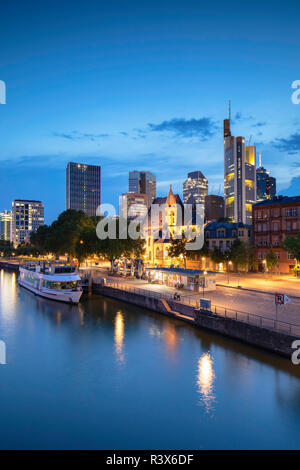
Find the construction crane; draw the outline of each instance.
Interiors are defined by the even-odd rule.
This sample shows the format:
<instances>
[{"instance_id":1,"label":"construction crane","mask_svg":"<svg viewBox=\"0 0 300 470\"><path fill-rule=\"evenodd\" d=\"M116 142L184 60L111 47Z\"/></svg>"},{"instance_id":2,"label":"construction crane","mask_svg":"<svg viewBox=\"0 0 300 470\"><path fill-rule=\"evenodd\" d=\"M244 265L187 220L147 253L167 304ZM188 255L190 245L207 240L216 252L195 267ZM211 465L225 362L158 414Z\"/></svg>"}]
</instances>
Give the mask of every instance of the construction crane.
<instances>
[{"instance_id":1,"label":"construction crane","mask_svg":"<svg viewBox=\"0 0 300 470\"><path fill-rule=\"evenodd\" d=\"M247 144L249 147L253 136L253 134L251 134L247 142Z\"/></svg>"}]
</instances>

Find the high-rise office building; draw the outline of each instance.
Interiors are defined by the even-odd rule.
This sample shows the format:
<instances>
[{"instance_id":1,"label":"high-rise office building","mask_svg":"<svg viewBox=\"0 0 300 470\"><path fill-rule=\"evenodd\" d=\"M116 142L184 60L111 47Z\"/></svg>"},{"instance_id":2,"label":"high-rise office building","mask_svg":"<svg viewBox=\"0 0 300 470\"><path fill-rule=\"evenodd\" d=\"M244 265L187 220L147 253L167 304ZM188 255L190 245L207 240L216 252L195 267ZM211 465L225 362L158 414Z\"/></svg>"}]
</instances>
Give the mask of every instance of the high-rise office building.
<instances>
[{"instance_id":1,"label":"high-rise office building","mask_svg":"<svg viewBox=\"0 0 300 470\"><path fill-rule=\"evenodd\" d=\"M230 118L224 120L224 184L225 206L225 217L227 217L232 221L252 225L252 206L256 200L256 150L255 146L245 146L245 141L244 137L235 137L231 135L230 126Z\"/></svg>"},{"instance_id":2,"label":"high-rise office building","mask_svg":"<svg viewBox=\"0 0 300 470\"><path fill-rule=\"evenodd\" d=\"M16 245L23 243L28 243L30 235L33 231L36 231L39 226L44 224L44 206L41 201L31 200L14 200L12 204L12 218L10 240Z\"/></svg>"},{"instance_id":3,"label":"high-rise office building","mask_svg":"<svg viewBox=\"0 0 300 470\"><path fill-rule=\"evenodd\" d=\"M148 195L140 193L136 193L130 192L132 193L124 193L120 196L119 201L119 216L124 218L133 219L137 217L143 217L147 215L148 209Z\"/></svg>"},{"instance_id":4,"label":"high-rise office building","mask_svg":"<svg viewBox=\"0 0 300 470\"><path fill-rule=\"evenodd\" d=\"M205 202L205 198L208 193L208 181L200 170L188 173L188 179L183 183L183 200L184 204L191 204L194 206L197 204L203 204L203 206Z\"/></svg>"},{"instance_id":5,"label":"high-rise office building","mask_svg":"<svg viewBox=\"0 0 300 470\"><path fill-rule=\"evenodd\" d=\"M11 227L12 215L11 211L10 211L5 210L0 213L0 238L1 240L10 241Z\"/></svg>"},{"instance_id":6,"label":"high-rise office building","mask_svg":"<svg viewBox=\"0 0 300 470\"><path fill-rule=\"evenodd\" d=\"M205 221L217 221L222 218L224 218L224 199L222 196L218 195L207 195L205 198Z\"/></svg>"},{"instance_id":7,"label":"high-rise office building","mask_svg":"<svg viewBox=\"0 0 300 470\"><path fill-rule=\"evenodd\" d=\"M66 205L67 209L81 210L90 216L95 216L97 208L101 203L101 166L69 162L67 166L66 175Z\"/></svg>"},{"instance_id":8,"label":"high-rise office building","mask_svg":"<svg viewBox=\"0 0 300 470\"><path fill-rule=\"evenodd\" d=\"M148 204L150 205L156 197L156 176L152 173L148 171L130 171L129 174L129 192L136 193L146 194L148 197Z\"/></svg>"},{"instance_id":9,"label":"high-rise office building","mask_svg":"<svg viewBox=\"0 0 300 470\"><path fill-rule=\"evenodd\" d=\"M257 198L257 201L262 201L268 199L274 199L276 195L276 178L270 176L269 172L262 166L261 159L261 152L259 155L259 166L256 171Z\"/></svg>"}]
</instances>

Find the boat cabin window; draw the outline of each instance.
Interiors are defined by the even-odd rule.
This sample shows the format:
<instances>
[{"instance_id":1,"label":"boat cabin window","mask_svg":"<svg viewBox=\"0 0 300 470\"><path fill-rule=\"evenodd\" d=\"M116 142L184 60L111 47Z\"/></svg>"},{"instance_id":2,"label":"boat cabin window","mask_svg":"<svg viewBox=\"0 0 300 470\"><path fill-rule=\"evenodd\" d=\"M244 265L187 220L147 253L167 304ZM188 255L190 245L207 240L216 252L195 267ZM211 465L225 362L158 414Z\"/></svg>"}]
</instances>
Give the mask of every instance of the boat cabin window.
<instances>
[{"instance_id":1,"label":"boat cabin window","mask_svg":"<svg viewBox=\"0 0 300 470\"><path fill-rule=\"evenodd\" d=\"M58 290L72 290L77 288L78 282L79 281L66 281L62 282L56 281L44 281L44 282L43 286L49 289Z\"/></svg>"}]
</instances>

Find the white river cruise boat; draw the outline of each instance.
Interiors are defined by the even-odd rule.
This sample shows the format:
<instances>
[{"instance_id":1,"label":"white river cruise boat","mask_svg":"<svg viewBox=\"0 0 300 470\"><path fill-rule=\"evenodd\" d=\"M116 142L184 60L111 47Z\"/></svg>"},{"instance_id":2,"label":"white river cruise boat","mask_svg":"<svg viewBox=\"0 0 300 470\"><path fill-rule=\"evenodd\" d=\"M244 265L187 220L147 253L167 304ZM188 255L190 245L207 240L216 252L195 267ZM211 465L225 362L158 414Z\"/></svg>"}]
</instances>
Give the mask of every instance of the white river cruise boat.
<instances>
[{"instance_id":1,"label":"white river cruise boat","mask_svg":"<svg viewBox=\"0 0 300 470\"><path fill-rule=\"evenodd\" d=\"M51 262L48 263L44 262L30 262L19 266L20 275L18 279L19 285L23 286L35 294L46 298L69 303L74 304L78 303L82 294L82 290L80 286L80 277L75 266L66 264Z\"/></svg>"}]
</instances>

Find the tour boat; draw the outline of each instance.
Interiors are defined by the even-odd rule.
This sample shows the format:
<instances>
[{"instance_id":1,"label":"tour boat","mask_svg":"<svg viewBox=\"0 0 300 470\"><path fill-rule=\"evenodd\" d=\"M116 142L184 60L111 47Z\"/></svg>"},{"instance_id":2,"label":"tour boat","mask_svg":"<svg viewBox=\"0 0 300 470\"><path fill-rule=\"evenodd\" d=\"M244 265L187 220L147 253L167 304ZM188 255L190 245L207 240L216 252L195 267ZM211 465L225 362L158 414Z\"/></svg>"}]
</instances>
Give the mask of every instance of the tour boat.
<instances>
[{"instance_id":1,"label":"tour boat","mask_svg":"<svg viewBox=\"0 0 300 470\"><path fill-rule=\"evenodd\" d=\"M78 303L82 294L82 290L79 282L81 279L75 267L71 265L51 262L50 263L40 262L34 263L30 262L19 266L20 275L18 279L19 285L23 286L35 294L46 298L69 303L74 304Z\"/></svg>"}]
</instances>

